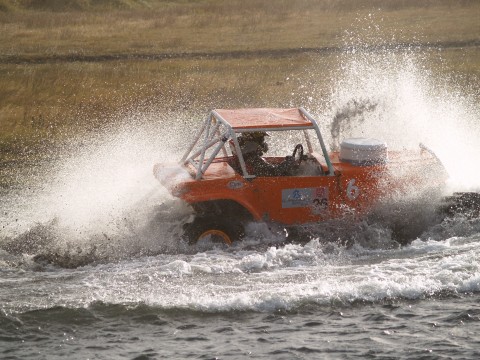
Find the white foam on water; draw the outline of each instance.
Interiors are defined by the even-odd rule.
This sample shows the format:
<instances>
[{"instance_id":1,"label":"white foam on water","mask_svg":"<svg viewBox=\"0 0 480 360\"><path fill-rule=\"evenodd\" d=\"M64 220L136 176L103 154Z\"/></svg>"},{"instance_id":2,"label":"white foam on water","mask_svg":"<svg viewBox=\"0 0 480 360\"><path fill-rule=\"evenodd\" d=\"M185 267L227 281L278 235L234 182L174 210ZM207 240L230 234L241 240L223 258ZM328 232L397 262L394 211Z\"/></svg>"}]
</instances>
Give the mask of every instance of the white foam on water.
<instances>
[{"instance_id":1,"label":"white foam on water","mask_svg":"<svg viewBox=\"0 0 480 360\"><path fill-rule=\"evenodd\" d=\"M6 305L10 310L59 306L83 307L99 301L111 304L139 305L144 304L165 309L187 309L204 312L235 311L272 311L280 309L291 310L303 305L327 306L360 302L396 301L403 299L419 299L480 291L480 244L478 236L466 238L452 238L442 241L415 241L411 246L392 250L369 250L358 247L347 250L340 248L329 250L316 239L305 245L288 245L268 248L264 251L225 252L217 250L191 255L163 255L96 266L89 266L71 271L35 274L35 278L18 283L20 295L31 286L29 281L42 284L38 299L35 303L22 296ZM53 292L56 282L53 278L69 283L59 292Z\"/></svg>"}]
</instances>

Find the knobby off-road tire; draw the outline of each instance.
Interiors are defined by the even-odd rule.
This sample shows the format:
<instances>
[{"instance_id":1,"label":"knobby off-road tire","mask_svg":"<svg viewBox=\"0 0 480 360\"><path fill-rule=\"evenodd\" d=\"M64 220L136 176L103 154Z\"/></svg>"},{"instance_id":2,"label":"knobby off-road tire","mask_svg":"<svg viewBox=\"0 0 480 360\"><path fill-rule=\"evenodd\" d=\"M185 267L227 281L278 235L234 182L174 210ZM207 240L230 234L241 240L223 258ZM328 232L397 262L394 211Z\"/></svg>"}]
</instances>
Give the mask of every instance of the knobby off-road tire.
<instances>
[{"instance_id":1,"label":"knobby off-road tire","mask_svg":"<svg viewBox=\"0 0 480 360\"><path fill-rule=\"evenodd\" d=\"M193 222L184 225L184 239L191 245L195 245L198 241L208 237L214 242L230 245L234 242L240 240L244 234L244 227L240 222L230 221L216 217L196 217Z\"/></svg>"}]
</instances>

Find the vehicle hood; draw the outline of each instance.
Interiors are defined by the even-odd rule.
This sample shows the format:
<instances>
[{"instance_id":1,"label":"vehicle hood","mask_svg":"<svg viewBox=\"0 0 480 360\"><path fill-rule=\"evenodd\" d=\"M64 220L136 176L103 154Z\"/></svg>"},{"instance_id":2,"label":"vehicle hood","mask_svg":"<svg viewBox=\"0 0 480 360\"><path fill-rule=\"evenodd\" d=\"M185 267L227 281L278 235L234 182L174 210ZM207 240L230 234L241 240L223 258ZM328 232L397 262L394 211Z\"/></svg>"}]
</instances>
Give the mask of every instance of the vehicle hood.
<instances>
[{"instance_id":1,"label":"vehicle hood","mask_svg":"<svg viewBox=\"0 0 480 360\"><path fill-rule=\"evenodd\" d=\"M153 172L156 179L165 187L170 191L173 191L175 187L182 183L192 180L191 176L185 167L177 163L171 164L158 163L154 165Z\"/></svg>"}]
</instances>

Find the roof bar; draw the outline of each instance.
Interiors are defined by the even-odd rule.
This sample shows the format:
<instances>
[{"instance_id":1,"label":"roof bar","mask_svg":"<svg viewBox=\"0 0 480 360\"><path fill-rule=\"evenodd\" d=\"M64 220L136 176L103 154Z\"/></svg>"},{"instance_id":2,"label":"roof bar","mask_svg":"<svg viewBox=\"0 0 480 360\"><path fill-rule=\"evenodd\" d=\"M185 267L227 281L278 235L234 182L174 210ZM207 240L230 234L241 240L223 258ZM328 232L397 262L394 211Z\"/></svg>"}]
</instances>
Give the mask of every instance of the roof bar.
<instances>
[{"instance_id":1,"label":"roof bar","mask_svg":"<svg viewBox=\"0 0 480 360\"><path fill-rule=\"evenodd\" d=\"M302 107L300 107L299 110L305 117L311 121L313 125L319 139L322 151L326 162L328 167L329 173L330 176L334 176L334 169L329 157L328 152L324 143L317 121Z\"/></svg>"}]
</instances>

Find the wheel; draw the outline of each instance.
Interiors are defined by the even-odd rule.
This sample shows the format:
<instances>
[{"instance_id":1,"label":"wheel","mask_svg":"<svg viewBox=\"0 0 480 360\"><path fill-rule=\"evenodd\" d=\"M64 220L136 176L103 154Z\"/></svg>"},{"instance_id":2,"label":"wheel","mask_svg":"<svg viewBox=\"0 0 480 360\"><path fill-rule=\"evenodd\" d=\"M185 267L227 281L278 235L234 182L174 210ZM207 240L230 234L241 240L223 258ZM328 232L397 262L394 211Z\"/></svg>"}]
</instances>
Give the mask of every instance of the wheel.
<instances>
[{"instance_id":1,"label":"wheel","mask_svg":"<svg viewBox=\"0 0 480 360\"><path fill-rule=\"evenodd\" d=\"M214 243L222 243L230 246L235 241L239 240L244 233L243 226L239 223L237 223L216 217L198 217L191 223L189 223L184 226L184 238L192 245L193 245L202 240L209 240Z\"/></svg>"}]
</instances>

